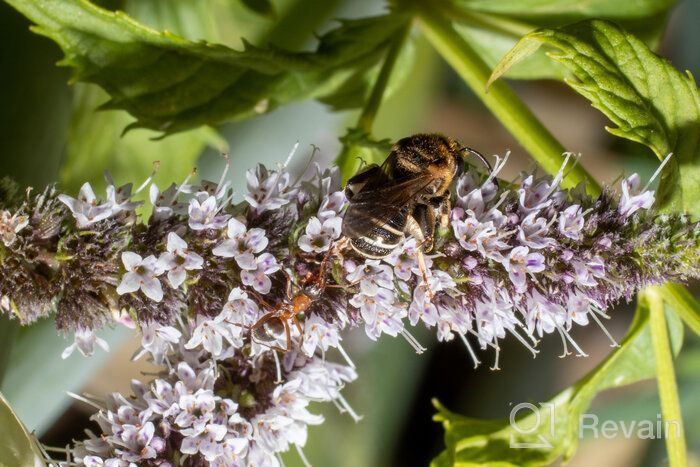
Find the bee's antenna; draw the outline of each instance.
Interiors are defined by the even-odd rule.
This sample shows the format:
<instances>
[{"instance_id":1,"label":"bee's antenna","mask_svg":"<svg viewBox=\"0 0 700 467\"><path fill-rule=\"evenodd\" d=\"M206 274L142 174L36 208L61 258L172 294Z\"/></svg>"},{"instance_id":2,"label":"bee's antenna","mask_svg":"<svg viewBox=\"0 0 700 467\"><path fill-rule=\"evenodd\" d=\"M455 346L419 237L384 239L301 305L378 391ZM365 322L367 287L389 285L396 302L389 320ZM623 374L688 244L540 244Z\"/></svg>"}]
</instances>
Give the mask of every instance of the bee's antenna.
<instances>
[{"instance_id":1,"label":"bee's antenna","mask_svg":"<svg viewBox=\"0 0 700 467\"><path fill-rule=\"evenodd\" d=\"M489 174L493 173L493 168L484 155L472 148L465 146L461 148L461 151L465 151L477 157L488 170ZM498 186L498 182L494 179L494 183Z\"/></svg>"},{"instance_id":2,"label":"bee's antenna","mask_svg":"<svg viewBox=\"0 0 700 467\"><path fill-rule=\"evenodd\" d=\"M491 165L487 160L484 155L472 148L466 146L461 148L461 151L465 151L470 153L478 158L489 171L490 172L493 170Z\"/></svg>"}]
</instances>

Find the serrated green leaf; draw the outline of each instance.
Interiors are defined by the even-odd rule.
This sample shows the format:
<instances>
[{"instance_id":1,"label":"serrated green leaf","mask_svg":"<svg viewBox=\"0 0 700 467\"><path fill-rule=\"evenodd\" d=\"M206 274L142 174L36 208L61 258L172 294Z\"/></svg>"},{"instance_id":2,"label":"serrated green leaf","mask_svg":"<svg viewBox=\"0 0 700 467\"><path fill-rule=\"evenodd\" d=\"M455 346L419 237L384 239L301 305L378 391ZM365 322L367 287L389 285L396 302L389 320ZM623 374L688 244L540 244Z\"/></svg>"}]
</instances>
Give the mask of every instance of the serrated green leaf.
<instances>
[{"instance_id":1,"label":"serrated green leaf","mask_svg":"<svg viewBox=\"0 0 700 467\"><path fill-rule=\"evenodd\" d=\"M578 445L580 418L586 411L597 394L604 390L629 384L653 376L655 372L655 361L651 343L648 305L640 301L634 320L621 344L599 365L583 378L545 403L536 406L536 412L527 407L512 408L515 412L515 424L511 424L509 419L495 420L481 420L454 414L435 401L438 412L434 418L444 425L446 450L432 462L434 467L453 465L466 466L470 465L531 466L547 465L562 457L565 461L573 456ZM682 339L682 329L674 320L669 327L674 350L679 352Z\"/></svg>"},{"instance_id":2,"label":"serrated green leaf","mask_svg":"<svg viewBox=\"0 0 700 467\"><path fill-rule=\"evenodd\" d=\"M651 47L656 47L665 23L665 17L677 0L644 0L632 2L612 2L608 0L592 0L584 2L576 0L509 0L505 1L479 0L452 0L447 2L446 11L457 23L454 28L465 37L489 66L495 66L503 55L514 46L520 37L540 27L557 27L570 23L590 19L603 19L614 20L635 34ZM558 67L547 58L545 53L540 51L535 53L527 60L508 70L507 77L517 79L540 79L544 78L563 79L568 75L567 70Z\"/></svg>"},{"instance_id":3,"label":"serrated green leaf","mask_svg":"<svg viewBox=\"0 0 700 467\"><path fill-rule=\"evenodd\" d=\"M339 27L322 36L315 51L297 53L271 47L261 48L246 44L244 50L239 51L220 45L203 42L192 42L168 32L160 32L147 28L120 12L112 12L99 8L85 0L8 0L10 4L37 24L35 31L56 41L66 54L62 64L75 68L74 79L96 83L108 92L112 99L103 107L125 109L138 119L132 126L152 129L168 134L203 125L242 119L270 111L280 105L299 100L329 98L360 71L371 72L384 55L394 35L403 29L408 19L400 13L343 22Z\"/></svg>"},{"instance_id":4,"label":"serrated green leaf","mask_svg":"<svg viewBox=\"0 0 700 467\"><path fill-rule=\"evenodd\" d=\"M0 392L0 438L2 441L0 444L0 466L40 466L45 465L42 454L38 447L36 438L29 434L24 426L16 415L3 395Z\"/></svg>"},{"instance_id":5,"label":"serrated green leaf","mask_svg":"<svg viewBox=\"0 0 700 467\"><path fill-rule=\"evenodd\" d=\"M489 82L496 79L516 63L532 53L543 43L560 51L549 55L553 60L565 66L575 77L566 83L590 101L593 106L605 114L616 126L607 130L614 135L646 145L662 160L670 153L674 154L663 176L658 198L658 206L700 215L700 205L696 202L700 194L700 99L693 76L680 73L666 60L653 53L643 42L613 23L595 20L582 22L556 29L542 29L527 35L506 55L495 69Z\"/></svg>"}]
</instances>

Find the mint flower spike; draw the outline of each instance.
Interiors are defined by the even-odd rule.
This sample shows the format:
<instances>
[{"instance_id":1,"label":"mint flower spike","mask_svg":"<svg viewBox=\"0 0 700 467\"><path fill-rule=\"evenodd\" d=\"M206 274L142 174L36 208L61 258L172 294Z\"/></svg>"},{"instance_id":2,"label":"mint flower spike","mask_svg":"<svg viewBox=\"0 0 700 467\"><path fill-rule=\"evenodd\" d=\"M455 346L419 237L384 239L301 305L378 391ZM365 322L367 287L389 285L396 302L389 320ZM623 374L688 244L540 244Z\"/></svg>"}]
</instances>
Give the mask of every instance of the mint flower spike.
<instances>
[{"instance_id":1,"label":"mint flower spike","mask_svg":"<svg viewBox=\"0 0 700 467\"><path fill-rule=\"evenodd\" d=\"M99 201L87 184L78 199L68 198L50 187L37 196L29 193L20 206L3 206L0 251L0 310L25 324L54 312L58 330L75 332L75 341L64 354L76 349L88 355L102 342L96 334L104 324L134 326L142 336L142 347L134 358L149 358L162 369L153 380L135 384L133 398L113 394L95 417L102 434L74 445L72 460L79 465L173 464L176 459L197 463L278 465L277 455L293 446L302 455L309 425L323 422L306 408L311 401L329 401L356 421L361 419L341 393L343 386L357 377L352 360L341 344L347 328L361 327L370 340L400 335L419 353L425 350L409 329L418 325L435 329L439 341L462 340L475 366L480 364L479 350L495 350L493 369L499 369L500 341L512 335L535 357L539 340L550 334L559 334L565 354L587 355L572 336L574 328L594 322L617 345L603 324L610 307L621 299L630 300L641 286L669 281L683 281L700 276L700 226L684 214L656 214L653 195L635 174L622 180L619 194L608 186L598 198L588 196L582 186L566 191L560 186L572 154L554 178L526 174L512 183L495 180L507 161L507 153L489 174L468 170L454 182L449 230L439 231L432 251L425 254L425 277L416 259L417 241L408 237L384 259L366 259L350 250L340 228L347 202L337 169L317 167L311 177L294 179L287 171L288 162L271 169L260 165L248 173L248 190L237 203L224 173L217 183L189 184L194 172L179 185L173 184L162 192L147 179L153 214L139 223L129 185L108 191L108 202ZM347 364L330 363L337 356Z\"/></svg>"}]
</instances>

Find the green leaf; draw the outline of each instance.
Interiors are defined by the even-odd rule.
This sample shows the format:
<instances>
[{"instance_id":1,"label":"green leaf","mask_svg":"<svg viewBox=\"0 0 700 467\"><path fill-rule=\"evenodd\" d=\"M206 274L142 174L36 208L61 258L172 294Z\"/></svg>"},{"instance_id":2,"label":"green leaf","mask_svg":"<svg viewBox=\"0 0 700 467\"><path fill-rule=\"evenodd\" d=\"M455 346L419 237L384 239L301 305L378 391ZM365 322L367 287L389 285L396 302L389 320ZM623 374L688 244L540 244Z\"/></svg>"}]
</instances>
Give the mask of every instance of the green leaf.
<instances>
[{"instance_id":1,"label":"green leaf","mask_svg":"<svg viewBox=\"0 0 700 467\"><path fill-rule=\"evenodd\" d=\"M558 27L569 23L590 19L603 19L614 20L635 34L652 47L656 47L665 23L665 17L676 0L644 0L632 2L612 2L608 0L592 0L584 2L573 0L512 0L502 1L480 0L452 0L445 7L448 15L458 23L455 28L474 48L489 66L493 67L506 52L513 47L520 37L540 27ZM537 52L528 60L508 70L508 77L519 79L536 79L547 78L562 79L567 76L567 72L550 61L543 52Z\"/></svg>"},{"instance_id":2,"label":"green leaf","mask_svg":"<svg viewBox=\"0 0 700 467\"><path fill-rule=\"evenodd\" d=\"M252 11L263 16L268 17L274 19L276 16L276 12L275 8L273 4L270 0L240 0L244 5Z\"/></svg>"},{"instance_id":3,"label":"green leaf","mask_svg":"<svg viewBox=\"0 0 700 467\"><path fill-rule=\"evenodd\" d=\"M438 412L434 418L444 425L446 450L432 462L434 467L457 465L463 466L472 465L525 466L546 465L561 457L566 461L572 457L578 445L580 421L596 395L603 390L623 386L655 375L655 361L652 349L648 305L642 301L638 306L634 320L620 346L616 349L599 365L583 378L545 403L533 406L512 407L515 417L515 423L511 424L509 419L495 420L483 420L466 417L452 413L435 401ZM669 327L674 350L679 352L683 328L672 321ZM513 446L530 445L521 449Z\"/></svg>"},{"instance_id":4,"label":"green leaf","mask_svg":"<svg viewBox=\"0 0 700 467\"><path fill-rule=\"evenodd\" d=\"M304 99L333 99L334 95L362 72L371 73L382 59L394 35L402 31L408 19L405 15L395 14L342 22L340 26L323 35L314 52L291 52L275 48L258 48L246 43L244 50L237 51L225 46L203 42L192 42L168 32L158 32L143 26L121 12L109 12L83 0L8 0L10 4L36 23L35 31L56 41L66 54L62 64L75 68L74 80L97 83L108 92L111 99L104 107L110 109L125 109L138 119L130 128L148 128L168 134L207 124L214 124L227 120L239 120L270 111L280 105ZM359 106L363 102L357 101L343 105Z\"/></svg>"},{"instance_id":5,"label":"green leaf","mask_svg":"<svg viewBox=\"0 0 700 467\"><path fill-rule=\"evenodd\" d=\"M227 144L213 128L205 127L180 133L161 141L153 140L159 135L151 130L139 129L122 136L121 132L133 119L125 112L95 112L96 107L107 98L106 93L94 85L78 83L74 89L74 108L68 133L68 143L65 157L60 170L61 188L68 192L74 192L86 181L90 181L97 191L105 187L103 171L108 169L115 177L117 183L133 182L137 186L149 175L155 161L159 161L159 168L155 180L162 189L174 181L182 180L196 165L200 155L206 147L210 146L221 152L227 151Z\"/></svg>"},{"instance_id":6,"label":"green leaf","mask_svg":"<svg viewBox=\"0 0 700 467\"><path fill-rule=\"evenodd\" d=\"M563 65L573 74L574 78L566 81L571 87L590 101L593 106L605 114L617 126L607 129L610 133L648 146L661 160L670 153L674 154L664 173L658 196L658 206L700 215L700 204L696 202L700 194L700 99L695 82L691 75L680 73L666 60L653 53L643 42L617 25L603 21L594 20L582 22L556 29L542 29L527 35L505 56L495 69L489 82L494 81L515 64L533 53L543 43L560 51L548 55L555 61Z\"/></svg>"},{"instance_id":7,"label":"green leaf","mask_svg":"<svg viewBox=\"0 0 700 467\"><path fill-rule=\"evenodd\" d=\"M2 439L2 443L0 443L0 466L40 466L45 465L40 449L38 447L36 438L28 433L26 429L12 409L4 396L0 392L0 439Z\"/></svg>"},{"instance_id":8,"label":"green leaf","mask_svg":"<svg viewBox=\"0 0 700 467\"><path fill-rule=\"evenodd\" d=\"M667 283L660 289L663 296L664 300L674 311L696 334L700 335L700 304L685 287L677 284Z\"/></svg>"}]
</instances>

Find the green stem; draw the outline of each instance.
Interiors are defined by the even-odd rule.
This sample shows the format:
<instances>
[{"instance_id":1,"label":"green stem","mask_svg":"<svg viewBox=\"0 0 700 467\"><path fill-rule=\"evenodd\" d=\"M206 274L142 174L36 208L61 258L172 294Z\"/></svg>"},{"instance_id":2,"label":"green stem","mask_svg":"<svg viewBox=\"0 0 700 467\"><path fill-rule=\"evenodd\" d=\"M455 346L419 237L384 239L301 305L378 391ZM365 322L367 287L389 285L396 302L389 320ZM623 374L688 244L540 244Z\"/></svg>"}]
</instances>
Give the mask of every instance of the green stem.
<instances>
[{"instance_id":1,"label":"green stem","mask_svg":"<svg viewBox=\"0 0 700 467\"><path fill-rule=\"evenodd\" d=\"M408 34L410 30L410 23L399 32L388 50L376 81L371 91L371 93L356 123L356 127L366 134L371 134L374 121L386 91L395 64L403 47ZM353 156L352 145L345 143L341 152L336 159L335 164L339 167L342 178L346 180L355 172L358 162Z\"/></svg>"},{"instance_id":2,"label":"green stem","mask_svg":"<svg viewBox=\"0 0 700 467\"><path fill-rule=\"evenodd\" d=\"M646 289L645 295L649 302L650 314L650 323L652 342L656 365L656 376L665 430L665 440L668 453L670 467L685 467L687 463L687 458L683 424L678 394L675 372L673 364L673 356L666 322L664 306L663 291L661 287L650 287Z\"/></svg>"},{"instance_id":3,"label":"green stem","mask_svg":"<svg viewBox=\"0 0 700 467\"><path fill-rule=\"evenodd\" d=\"M2 387L2 383L8 366L10 361L10 356L15 338L19 327L18 320L3 316L5 317L0 317L0 387Z\"/></svg>"},{"instance_id":4,"label":"green stem","mask_svg":"<svg viewBox=\"0 0 700 467\"><path fill-rule=\"evenodd\" d=\"M556 173L561 167L565 150L561 144L544 126L509 86L505 81L495 81L487 92L486 85L491 73L491 69L468 43L456 32L451 23L438 12L426 5L421 4L418 13L422 29L428 40L507 129L533 157L543 169L550 173ZM576 165L568 174L563 183L564 187L572 187L584 181L590 194L600 194L600 188L596 180L580 165Z\"/></svg>"}]
</instances>

